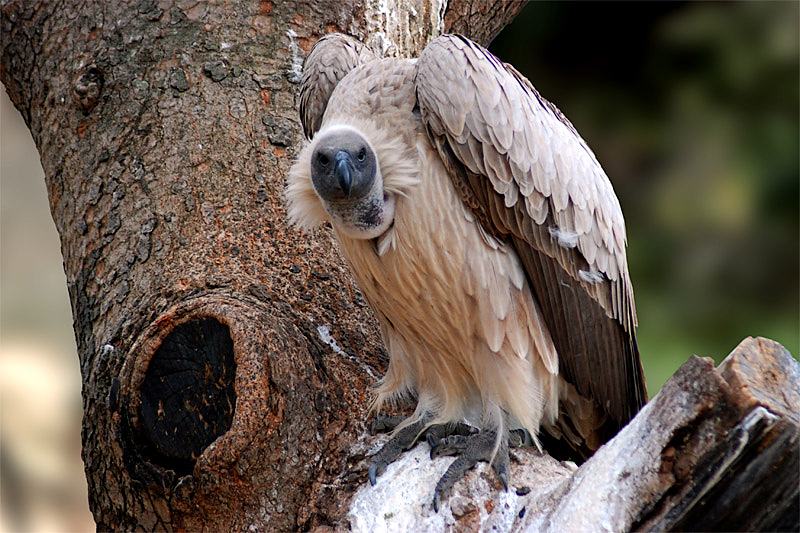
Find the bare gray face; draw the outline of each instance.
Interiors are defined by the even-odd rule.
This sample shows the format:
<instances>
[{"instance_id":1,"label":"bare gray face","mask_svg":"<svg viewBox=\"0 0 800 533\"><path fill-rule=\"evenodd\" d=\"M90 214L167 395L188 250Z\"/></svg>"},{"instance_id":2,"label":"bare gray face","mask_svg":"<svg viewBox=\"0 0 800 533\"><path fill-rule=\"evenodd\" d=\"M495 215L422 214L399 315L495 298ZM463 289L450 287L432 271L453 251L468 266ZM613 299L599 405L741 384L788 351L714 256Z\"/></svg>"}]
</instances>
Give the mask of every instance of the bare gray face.
<instances>
[{"instance_id":1,"label":"bare gray face","mask_svg":"<svg viewBox=\"0 0 800 533\"><path fill-rule=\"evenodd\" d=\"M311 158L311 175L313 186L338 229L355 238L373 238L382 234L391 224L394 214L394 197L384 192L376 156L370 145L360 133L351 127L335 126L323 130L319 133Z\"/></svg>"},{"instance_id":2,"label":"bare gray face","mask_svg":"<svg viewBox=\"0 0 800 533\"><path fill-rule=\"evenodd\" d=\"M312 182L317 192L323 200L334 201L351 198L356 201L370 192L375 181L377 166L375 155L366 140L354 130L335 130L319 140L312 155Z\"/></svg>"}]
</instances>

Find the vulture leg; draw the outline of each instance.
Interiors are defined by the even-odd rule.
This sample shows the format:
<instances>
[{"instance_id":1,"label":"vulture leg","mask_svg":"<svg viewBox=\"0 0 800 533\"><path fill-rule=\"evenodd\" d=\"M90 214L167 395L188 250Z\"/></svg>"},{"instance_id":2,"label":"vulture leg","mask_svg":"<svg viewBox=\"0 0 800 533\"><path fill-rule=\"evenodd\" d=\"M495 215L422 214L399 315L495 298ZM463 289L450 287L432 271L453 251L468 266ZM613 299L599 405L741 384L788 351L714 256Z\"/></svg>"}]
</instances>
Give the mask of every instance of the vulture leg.
<instances>
[{"instance_id":1,"label":"vulture leg","mask_svg":"<svg viewBox=\"0 0 800 533\"><path fill-rule=\"evenodd\" d=\"M441 501L447 497L453 485L480 461L490 462L506 490L508 486L509 452L509 433L501 435L498 446L498 433L496 429L483 429L469 436L459 435L449 436L437 442L435 437L429 437L428 441L432 444L431 456L459 454L439 481L435 489L433 507L438 512Z\"/></svg>"},{"instance_id":2,"label":"vulture leg","mask_svg":"<svg viewBox=\"0 0 800 533\"><path fill-rule=\"evenodd\" d=\"M463 425L470 430L467 433L455 432L440 436L429 429L426 433L427 441L431 449L430 455L432 459L436 457L447 456L457 456L465 451L470 441L470 436L479 430L471 426ZM509 431L508 447L513 448L520 447L530 443L525 440L529 438L524 429L519 429Z\"/></svg>"},{"instance_id":3,"label":"vulture leg","mask_svg":"<svg viewBox=\"0 0 800 533\"><path fill-rule=\"evenodd\" d=\"M375 417L371 425L370 430L373 435L380 433L383 433L394 430L401 422L408 417L405 415L388 415L379 413Z\"/></svg>"}]
</instances>

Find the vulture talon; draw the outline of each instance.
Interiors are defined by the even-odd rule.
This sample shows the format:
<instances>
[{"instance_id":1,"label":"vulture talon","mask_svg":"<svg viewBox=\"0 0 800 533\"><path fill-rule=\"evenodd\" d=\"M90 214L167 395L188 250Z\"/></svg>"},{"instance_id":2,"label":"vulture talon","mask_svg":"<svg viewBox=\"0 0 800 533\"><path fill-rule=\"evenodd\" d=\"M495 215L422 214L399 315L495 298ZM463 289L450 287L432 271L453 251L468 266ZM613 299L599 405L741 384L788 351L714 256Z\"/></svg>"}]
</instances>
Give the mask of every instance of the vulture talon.
<instances>
[{"instance_id":1,"label":"vulture talon","mask_svg":"<svg viewBox=\"0 0 800 533\"><path fill-rule=\"evenodd\" d=\"M438 455L457 455L456 459L449 467L437 484L434 493L433 505L437 513L442 501L446 499L455 483L459 480L480 461L490 462L505 490L508 490L508 471L509 465L508 434L501 435L500 445L496 447L498 435L497 430L484 429L470 436L456 435L444 438L445 446L453 446L444 452L439 452ZM450 443L446 443L447 439L452 439Z\"/></svg>"},{"instance_id":2,"label":"vulture talon","mask_svg":"<svg viewBox=\"0 0 800 533\"><path fill-rule=\"evenodd\" d=\"M368 476L371 486L375 486L377 482L377 477L382 471L379 473L377 472L378 468L378 464L376 462L372 462L369 467Z\"/></svg>"},{"instance_id":3,"label":"vulture talon","mask_svg":"<svg viewBox=\"0 0 800 533\"><path fill-rule=\"evenodd\" d=\"M425 419L430 417L423 418L401 429L373 456L368 472L370 483L374 486L378 477L384 472L387 466L424 437L431 449L430 454L431 459L444 456L457 456L437 484L434 493L433 508L438 512L442 500L446 499L455 483L459 480L480 461L490 462L506 491L508 487L509 445L521 446L522 431L513 430L502 435L498 446L498 432L493 429L479 430L467 424L461 423L435 424L427 426Z\"/></svg>"},{"instance_id":4,"label":"vulture talon","mask_svg":"<svg viewBox=\"0 0 800 533\"><path fill-rule=\"evenodd\" d=\"M387 466L393 462L400 456L402 452L406 451L415 445L425 428L426 423L423 418L404 427L395 433L371 459L368 473L370 482L374 487L377 477L384 472Z\"/></svg>"},{"instance_id":5,"label":"vulture talon","mask_svg":"<svg viewBox=\"0 0 800 533\"><path fill-rule=\"evenodd\" d=\"M467 447L469 441L469 437L461 435L450 435L442 439L437 439L436 444L431 446L431 458L446 456L455 456L463 452ZM431 439L429 438L428 443L431 444Z\"/></svg>"}]
</instances>

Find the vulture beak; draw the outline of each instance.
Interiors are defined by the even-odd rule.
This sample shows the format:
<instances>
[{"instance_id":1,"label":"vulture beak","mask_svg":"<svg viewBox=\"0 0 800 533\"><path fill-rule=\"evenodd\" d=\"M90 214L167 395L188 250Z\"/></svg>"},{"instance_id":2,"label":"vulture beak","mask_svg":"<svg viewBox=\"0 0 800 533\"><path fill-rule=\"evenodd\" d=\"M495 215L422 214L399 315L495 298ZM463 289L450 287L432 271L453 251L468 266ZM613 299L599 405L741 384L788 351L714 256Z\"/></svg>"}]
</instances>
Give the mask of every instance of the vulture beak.
<instances>
[{"instance_id":1,"label":"vulture beak","mask_svg":"<svg viewBox=\"0 0 800 533\"><path fill-rule=\"evenodd\" d=\"M352 184L351 172L354 168L351 156L346 150L339 150L334 157L334 173L345 196L349 198Z\"/></svg>"}]
</instances>

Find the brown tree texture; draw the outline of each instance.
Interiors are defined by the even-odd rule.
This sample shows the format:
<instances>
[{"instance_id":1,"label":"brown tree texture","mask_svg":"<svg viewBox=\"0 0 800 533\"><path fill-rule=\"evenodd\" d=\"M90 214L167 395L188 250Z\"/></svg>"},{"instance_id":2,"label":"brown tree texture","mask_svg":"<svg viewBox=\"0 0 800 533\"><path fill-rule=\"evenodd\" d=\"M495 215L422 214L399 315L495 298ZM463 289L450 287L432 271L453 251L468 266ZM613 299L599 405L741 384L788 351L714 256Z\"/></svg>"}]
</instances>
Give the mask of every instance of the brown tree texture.
<instances>
[{"instance_id":1,"label":"brown tree texture","mask_svg":"<svg viewBox=\"0 0 800 533\"><path fill-rule=\"evenodd\" d=\"M364 480L354 469L366 449L357 439L364 431L370 389L386 364L374 321L326 231L310 236L286 228L283 200L284 178L300 139L295 100L303 58L319 36L332 30L350 33L391 55L415 55L435 33L458 30L485 44L524 4L517 2L454 3L443 12L439 3L418 0L389 2L394 18L379 10L379 2L281 2L217 3L144 0L139 2L5 2L2 7L2 82L30 129L42 160L52 214L59 232L73 314L83 383L83 457L89 484L91 508L99 529L228 529L253 524L284 530L336 523L349 494Z\"/></svg>"}]
</instances>

